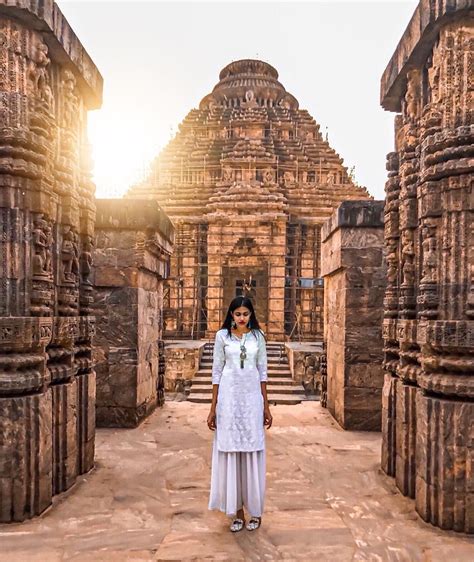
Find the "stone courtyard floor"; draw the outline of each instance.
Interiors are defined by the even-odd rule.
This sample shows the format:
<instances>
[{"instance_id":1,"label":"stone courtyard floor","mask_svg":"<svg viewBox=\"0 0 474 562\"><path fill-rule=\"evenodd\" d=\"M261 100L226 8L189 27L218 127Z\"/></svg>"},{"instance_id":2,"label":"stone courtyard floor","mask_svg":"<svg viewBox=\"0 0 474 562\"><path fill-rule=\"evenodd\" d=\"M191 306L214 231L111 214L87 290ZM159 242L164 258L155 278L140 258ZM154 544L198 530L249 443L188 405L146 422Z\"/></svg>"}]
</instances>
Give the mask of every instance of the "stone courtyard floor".
<instances>
[{"instance_id":1,"label":"stone courtyard floor","mask_svg":"<svg viewBox=\"0 0 474 562\"><path fill-rule=\"evenodd\" d=\"M207 510L212 435L205 423L209 406L184 402L166 402L165 406L135 430L98 430L96 469L80 479L75 487L56 501L54 507L38 519L22 524L0 526L0 560L5 562L30 561L47 562L66 561L237 560L379 561L474 562L474 539L451 532L443 532L423 522L414 512L414 503L397 492L392 480L379 471L380 434L342 431L317 401L294 406L273 407L274 426L268 433L267 502L262 528L257 531L232 534L227 530L228 522L224 515Z\"/></svg>"}]
</instances>

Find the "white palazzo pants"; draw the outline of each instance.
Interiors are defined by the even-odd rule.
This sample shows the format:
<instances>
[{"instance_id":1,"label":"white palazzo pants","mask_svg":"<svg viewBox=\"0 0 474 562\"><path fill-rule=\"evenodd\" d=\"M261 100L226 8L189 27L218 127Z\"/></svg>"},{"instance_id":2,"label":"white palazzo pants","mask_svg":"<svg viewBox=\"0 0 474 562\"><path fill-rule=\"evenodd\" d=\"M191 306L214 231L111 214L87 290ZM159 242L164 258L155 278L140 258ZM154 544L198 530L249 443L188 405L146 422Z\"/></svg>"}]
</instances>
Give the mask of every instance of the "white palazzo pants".
<instances>
[{"instance_id":1,"label":"white palazzo pants","mask_svg":"<svg viewBox=\"0 0 474 562\"><path fill-rule=\"evenodd\" d=\"M216 440L214 440L212 455L212 464L209 509L222 511L229 516L234 516L240 508L245 507L251 516L261 517L263 512L265 491L266 461L265 450L250 452L224 452L217 449Z\"/></svg>"}]
</instances>

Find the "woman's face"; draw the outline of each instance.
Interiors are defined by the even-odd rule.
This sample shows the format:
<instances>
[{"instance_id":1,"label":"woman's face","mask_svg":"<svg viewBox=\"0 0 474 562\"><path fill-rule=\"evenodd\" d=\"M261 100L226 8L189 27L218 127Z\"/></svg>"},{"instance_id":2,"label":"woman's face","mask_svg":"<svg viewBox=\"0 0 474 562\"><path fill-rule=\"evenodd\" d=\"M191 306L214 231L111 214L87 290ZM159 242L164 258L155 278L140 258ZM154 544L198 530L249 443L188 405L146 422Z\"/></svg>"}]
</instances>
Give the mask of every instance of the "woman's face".
<instances>
[{"instance_id":1,"label":"woman's face","mask_svg":"<svg viewBox=\"0 0 474 562\"><path fill-rule=\"evenodd\" d=\"M249 309L245 307L241 306L233 311L232 315L237 325L242 328L245 327L248 323L250 319L251 313Z\"/></svg>"}]
</instances>

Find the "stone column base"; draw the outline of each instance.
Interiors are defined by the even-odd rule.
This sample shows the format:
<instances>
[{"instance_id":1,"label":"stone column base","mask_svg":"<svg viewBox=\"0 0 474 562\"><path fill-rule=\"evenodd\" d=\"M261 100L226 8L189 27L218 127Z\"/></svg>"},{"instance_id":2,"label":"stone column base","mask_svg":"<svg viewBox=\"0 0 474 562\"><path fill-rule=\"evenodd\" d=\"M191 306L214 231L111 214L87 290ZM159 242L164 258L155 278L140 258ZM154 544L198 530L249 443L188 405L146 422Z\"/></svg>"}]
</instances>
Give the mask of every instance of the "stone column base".
<instances>
[{"instance_id":1,"label":"stone column base","mask_svg":"<svg viewBox=\"0 0 474 562\"><path fill-rule=\"evenodd\" d=\"M21 522L42 513L52 502L52 394L49 388L45 393L11 398L5 397L0 398L0 490L0 522Z\"/></svg>"},{"instance_id":2,"label":"stone column base","mask_svg":"<svg viewBox=\"0 0 474 562\"><path fill-rule=\"evenodd\" d=\"M416 478L416 510L424 520L442 528L468 533L474 533L474 403L422 395L420 390L416 398L417 418L416 455L417 459Z\"/></svg>"}]
</instances>

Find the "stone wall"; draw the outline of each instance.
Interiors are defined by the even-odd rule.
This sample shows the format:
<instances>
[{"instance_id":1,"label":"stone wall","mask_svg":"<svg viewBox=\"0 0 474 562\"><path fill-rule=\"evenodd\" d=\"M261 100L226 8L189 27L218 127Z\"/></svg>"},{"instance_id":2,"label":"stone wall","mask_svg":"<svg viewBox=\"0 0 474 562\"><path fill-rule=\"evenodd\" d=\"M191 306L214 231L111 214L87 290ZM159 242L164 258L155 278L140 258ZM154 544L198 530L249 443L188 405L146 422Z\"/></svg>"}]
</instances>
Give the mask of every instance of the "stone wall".
<instances>
[{"instance_id":1,"label":"stone wall","mask_svg":"<svg viewBox=\"0 0 474 562\"><path fill-rule=\"evenodd\" d=\"M97 214L93 278L95 287L97 328L94 350L97 378L97 425L108 427L134 427L163 400L163 375L159 376L159 343L162 337L163 281L167 278L173 239L173 228L168 218L154 201L118 200L96 200Z\"/></svg>"},{"instance_id":2,"label":"stone wall","mask_svg":"<svg viewBox=\"0 0 474 562\"><path fill-rule=\"evenodd\" d=\"M323 354L323 348L322 343L315 343L305 342L301 343L293 342L285 342L285 350L287 355L292 378L296 382L302 384L308 397L318 397L321 393L321 361Z\"/></svg>"},{"instance_id":3,"label":"stone wall","mask_svg":"<svg viewBox=\"0 0 474 562\"><path fill-rule=\"evenodd\" d=\"M325 286L325 333L327 368L327 379L325 391L327 395L327 406L340 425L345 429L370 430L381 430L381 390L383 385L382 352L382 329L383 299L385 287L385 264L383 246L383 201L346 201L340 205L331 218L322 227L322 270Z\"/></svg>"},{"instance_id":4,"label":"stone wall","mask_svg":"<svg viewBox=\"0 0 474 562\"><path fill-rule=\"evenodd\" d=\"M93 333L91 265L95 214L87 138L87 110L99 107L101 102L102 78L54 2L0 2L0 522L22 521L39 514L51 504L53 495L68 489L80 475L93 467L95 424L95 374L92 367L91 344Z\"/></svg>"},{"instance_id":5,"label":"stone wall","mask_svg":"<svg viewBox=\"0 0 474 562\"><path fill-rule=\"evenodd\" d=\"M165 389L167 396L172 397L177 399L186 397L189 392L193 379L199 369L201 360L206 342L202 340L193 341L185 340L181 341L167 340L165 344Z\"/></svg>"},{"instance_id":6,"label":"stone wall","mask_svg":"<svg viewBox=\"0 0 474 562\"><path fill-rule=\"evenodd\" d=\"M472 3L454 0L441 2L429 0L420 3L382 78L381 95L383 108L400 113L395 118L395 151L387 157L388 180L386 184L385 235L388 269L388 283L384 307L384 363L386 371L383 402L383 438L382 467L396 482L402 493L415 498L417 512L426 520L445 529L474 532L474 474L472 470L474 403L474 243L472 189L474 131L472 109L472 65L474 32Z\"/></svg>"}]
</instances>

